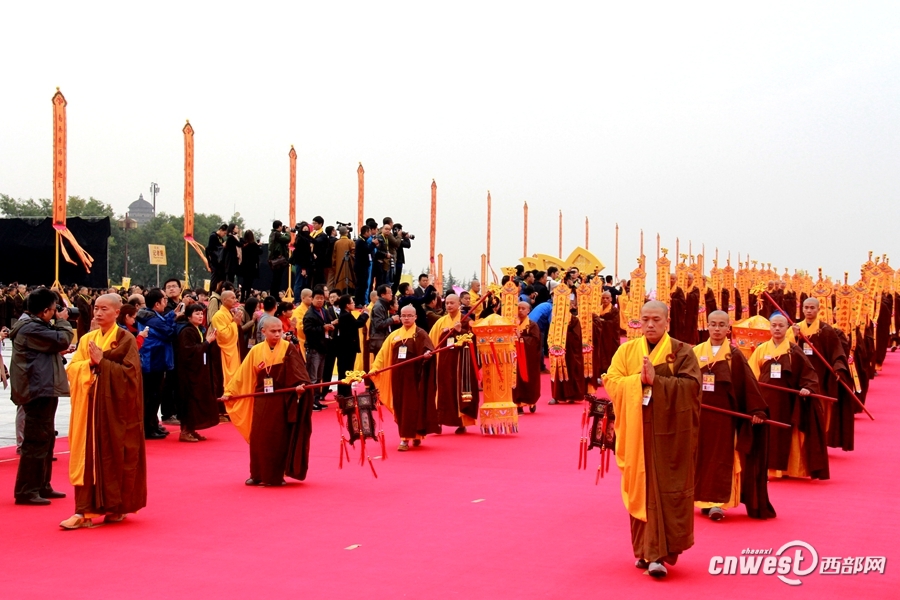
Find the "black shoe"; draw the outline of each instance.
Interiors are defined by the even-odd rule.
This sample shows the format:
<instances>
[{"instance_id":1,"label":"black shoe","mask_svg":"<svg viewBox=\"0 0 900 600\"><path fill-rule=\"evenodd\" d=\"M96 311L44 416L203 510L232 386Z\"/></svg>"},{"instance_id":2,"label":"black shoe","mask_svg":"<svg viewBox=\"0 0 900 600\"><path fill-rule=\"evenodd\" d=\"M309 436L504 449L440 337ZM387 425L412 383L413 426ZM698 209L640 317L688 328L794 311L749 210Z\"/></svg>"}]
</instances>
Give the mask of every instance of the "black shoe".
<instances>
[{"instance_id":1,"label":"black shoe","mask_svg":"<svg viewBox=\"0 0 900 600\"><path fill-rule=\"evenodd\" d=\"M551 399L548 403L548 405L554 405L558 404L558 401L555 399Z\"/></svg>"},{"instance_id":2,"label":"black shoe","mask_svg":"<svg viewBox=\"0 0 900 600\"><path fill-rule=\"evenodd\" d=\"M159 425L157 429L159 433L165 436L169 435L170 431L161 425Z\"/></svg>"},{"instance_id":3,"label":"black shoe","mask_svg":"<svg viewBox=\"0 0 900 600\"><path fill-rule=\"evenodd\" d=\"M51 505L51 501L41 497L37 494L33 494L32 496L27 497L15 498L15 505L47 506Z\"/></svg>"},{"instance_id":4,"label":"black shoe","mask_svg":"<svg viewBox=\"0 0 900 600\"><path fill-rule=\"evenodd\" d=\"M152 431L145 433L145 439L148 440L165 439L166 435L161 433L158 431Z\"/></svg>"},{"instance_id":5,"label":"black shoe","mask_svg":"<svg viewBox=\"0 0 900 600\"><path fill-rule=\"evenodd\" d=\"M61 499L66 497L66 494L52 489L47 489L39 493L40 497L46 499Z\"/></svg>"},{"instance_id":6,"label":"black shoe","mask_svg":"<svg viewBox=\"0 0 900 600\"><path fill-rule=\"evenodd\" d=\"M320 411L325 409L326 407L318 401L314 401L312 409L314 411Z\"/></svg>"},{"instance_id":7,"label":"black shoe","mask_svg":"<svg viewBox=\"0 0 900 600\"><path fill-rule=\"evenodd\" d=\"M529 412L531 413L535 413L536 409L536 404L534 404L529 406Z\"/></svg>"},{"instance_id":8,"label":"black shoe","mask_svg":"<svg viewBox=\"0 0 900 600\"><path fill-rule=\"evenodd\" d=\"M251 478L249 478L245 481L245 485L250 486L255 486L260 484L260 482Z\"/></svg>"},{"instance_id":9,"label":"black shoe","mask_svg":"<svg viewBox=\"0 0 900 600\"><path fill-rule=\"evenodd\" d=\"M524 408L520 406L518 407L517 408L517 414L524 414Z\"/></svg>"}]
</instances>

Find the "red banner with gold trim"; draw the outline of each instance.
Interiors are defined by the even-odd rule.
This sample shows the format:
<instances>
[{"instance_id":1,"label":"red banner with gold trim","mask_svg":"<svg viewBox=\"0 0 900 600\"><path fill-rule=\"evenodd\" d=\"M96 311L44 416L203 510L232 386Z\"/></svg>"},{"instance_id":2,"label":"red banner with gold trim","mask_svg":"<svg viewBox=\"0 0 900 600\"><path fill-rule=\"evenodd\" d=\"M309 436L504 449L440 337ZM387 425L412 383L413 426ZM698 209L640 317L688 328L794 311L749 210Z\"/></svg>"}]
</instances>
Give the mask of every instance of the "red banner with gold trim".
<instances>
[{"instance_id":1,"label":"red banner with gold trim","mask_svg":"<svg viewBox=\"0 0 900 600\"><path fill-rule=\"evenodd\" d=\"M188 120L183 128L184 144L184 228L183 235L184 239L197 253L203 261L206 268L210 270L205 254L205 249L194 237L194 131Z\"/></svg>"},{"instance_id":2,"label":"red banner with gold trim","mask_svg":"<svg viewBox=\"0 0 900 600\"><path fill-rule=\"evenodd\" d=\"M67 102L58 87L52 99L54 140L53 145L53 226L59 236L69 242L88 273L89 273L94 259L79 245L74 236L67 228L67 131L66 112ZM71 264L78 264L69 257L65 244L60 243L59 247L65 260Z\"/></svg>"}]
</instances>

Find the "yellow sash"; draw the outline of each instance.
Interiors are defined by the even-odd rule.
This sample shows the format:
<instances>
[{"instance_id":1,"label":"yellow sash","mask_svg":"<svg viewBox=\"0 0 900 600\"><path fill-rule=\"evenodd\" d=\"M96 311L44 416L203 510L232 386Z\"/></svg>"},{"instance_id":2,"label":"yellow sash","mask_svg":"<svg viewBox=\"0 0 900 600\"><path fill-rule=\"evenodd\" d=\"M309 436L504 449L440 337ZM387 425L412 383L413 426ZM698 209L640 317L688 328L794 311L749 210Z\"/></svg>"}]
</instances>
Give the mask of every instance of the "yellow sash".
<instances>
[{"instance_id":1,"label":"yellow sash","mask_svg":"<svg viewBox=\"0 0 900 600\"><path fill-rule=\"evenodd\" d=\"M756 347L750 359L750 367L757 379L760 379L760 369L767 360L776 359L790 351L790 341L785 337L781 344L776 346L770 339Z\"/></svg>"},{"instance_id":2,"label":"yellow sash","mask_svg":"<svg viewBox=\"0 0 900 600\"><path fill-rule=\"evenodd\" d=\"M265 341L254 346L247 355L232 379L226 383L225 396L235 396L255 393L259 372L283 362L290 343L285 340L281 340L272 350ZM254 397L227 401L225 405L232 423L249 444L251 431Z\"/></svg>"},{"instance_id":3,"label":"yellow sash","mask_svg":"<svg viewBox=\"0 0 900 600\"><path fill-rule=\"evenodd\" d=\"M613 403L616 416L615 431L617 437L616 448L616 462L622 472L621 490L624 504L630 515L639 520L646 521L646 475L643 444L643 388L641 377L644 357L649 357L653 367L663 364L672 351L671 339L666 332L651 354L645 336L624 343L614 355L611 366L604 378L604 385Z\"/></svg>"},{"instance_id":4,"label":"yellow sash","mask_svg":"<svg viewBox=\"0 0 900 600\"><path fill-rule=\"evenodd\" d=\"M698 360L701 369L705 367L711 368L717 361L726 360L730 357L730 341L726 338L723 342L718 351L713 356L712 349L712 344L708 341L702 343L694 347L693 350Z\"/></svg>"},{"instance_id":5,"label":"yellow sash","mask_svg":"<svg viewBox=\"0 0 900 600\"><path fill-rule=\"evenodd\" d=\"M67 370L67 374L70 384L70 399L71 409L69 429L69 443L70 449L69 474L71 485L83 485L86 450L88 407L90 400L90 390L95 378L91 370L89 346L92 341L104 352L108 351L117 337L119 328L113 325L104 336L99 328L84 335Z\"/></svg>"}]
</instances>

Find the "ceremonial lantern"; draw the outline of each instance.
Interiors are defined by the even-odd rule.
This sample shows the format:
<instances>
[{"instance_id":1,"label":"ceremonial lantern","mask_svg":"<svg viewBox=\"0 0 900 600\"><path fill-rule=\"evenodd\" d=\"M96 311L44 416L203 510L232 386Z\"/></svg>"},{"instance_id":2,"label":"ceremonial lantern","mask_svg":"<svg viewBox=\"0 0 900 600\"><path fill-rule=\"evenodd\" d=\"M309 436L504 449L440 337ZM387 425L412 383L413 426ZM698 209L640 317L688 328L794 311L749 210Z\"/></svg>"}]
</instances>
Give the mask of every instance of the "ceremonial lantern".
<instances>
[{"instance_id":1,"label":"ceremonial lantern","mask_svg":"<svg viewBox=\"0 0 900 600\"><path fill-rule=\"evenodd\" d=\"M769 320L759 315L735 323L732 327L732 342L739 348L746 358L750 357L757 346L771 339L771 333Z\"/></svg>"},{"instance_id":2,"label":"ceremonial lantern","mask_svg":"<svg viewBox=\"0 0 900 600\"><path fill-rule=\"evenodd\" d=\"M512 390L516 381L514 367L516 360L515 347L517 324L498 315L490 315L472 327L482 367L482 380L484 400L479 410L479 416L481 432L486 435L510 434L518 432L518 419L517 408L512 399Z\"/></svg>"},{"instance_id":3,"label":"ceremonial lantern","mask_svg":"<svg viewBox=\"0 0 900 600\"><path fill-rule=\"evenodd\" d=\"M609 470L610 455L614 453L616 438L614 428L615 416L612 402L608 399L589 396L589 401L582 415L582 432L579 451L579 469L587 469L587 454L590 449L600 448L600 461L595 479L595 485Z\"/></svg>"}]
</instances>

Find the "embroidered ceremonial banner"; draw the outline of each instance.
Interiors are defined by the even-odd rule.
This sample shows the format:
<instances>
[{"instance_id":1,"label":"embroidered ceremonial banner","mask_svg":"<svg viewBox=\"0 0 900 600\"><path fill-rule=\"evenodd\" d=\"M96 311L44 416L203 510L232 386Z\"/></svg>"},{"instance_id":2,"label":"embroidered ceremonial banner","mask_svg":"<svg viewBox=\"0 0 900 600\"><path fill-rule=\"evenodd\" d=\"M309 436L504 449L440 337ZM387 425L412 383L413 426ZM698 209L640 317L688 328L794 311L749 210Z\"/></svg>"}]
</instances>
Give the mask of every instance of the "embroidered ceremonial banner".
<instances>
[{"instance_id":1,"label":"embroidered ceremonial banner","mask_svg":"<svg viewBox=\"0 0 900 600\"><path fill-rule=\"evenodd\" d=\"M490 265L491 249L491 220L492 216L491 195L488 189L487 196L487 215L486 258L488 264Z\"/></svg>"},{"instance_id":2,"label":"embroidered ceremonial banner","mask_svg":"<svg viewBox=\"0 0 900 600\"><path fill-rule=\"evenodd\" d=\"M53 150L54 154L53 183L53 226L57 234L69 242L89 274L94 259L79 245L74 236L68 229L66 224L67 200L66 190L67 178L67 131L66 112L67 102L58 87L52 99L53 108L54 132ZM77 264L69 255L65 245L60 241L59 248L65 260L71 264Z\"/></svg>"},{"instance_id":3,"label":"embroidered ceremonial banner","mask_svg":"<svg viewBox=\"0 0 900 600\"><path fill-rule=\"evenodd\" d=\"M358 231L365 222L364 211L364 170L361 161L357 170L358 178L358 199L357 230Z\"/></svg>"},{"instance_id":4,"label":"embroidered ceremonial banner","mask_svg":"<svg viewBox=\"0 0 900 600\"><path fill-rule=\"evenodd\" d=\"M289 154L290 169L289 182L289 216L288 221L289 227L293 228L296 223L296 166L297 154L292 144ZM296 234L292 233L292 237Z\"/></svg>"},{"instance_id":5,"label":"embroidered ceremonial banner","mask_svg":"<svg viewBox=\"0 0 900 600\"><path fill-rule=\"evenodd\" d=\"M194 237L194 131L188 120L183 128L184 142L184 230L183 235L184 239L197 253L201 258L207 270L210 270L205 253L205 249Z\"/></svg>"},{"instance_id":6,"label":"embroidered ceremonial banner","mask_svg":"<svg viewBox=\"0 0 900 600\"><path fill-rule=\"evenodd\" d=\"M435 275L435 246L436 224L436 209L437 203L436 196L437 188L435 180L433 179L431 187L431 209L430 232L430 242L429 255L430 259L429 263L431 268L431 278L432 282L438 281Z\"/></svg>"}]
</instances>

